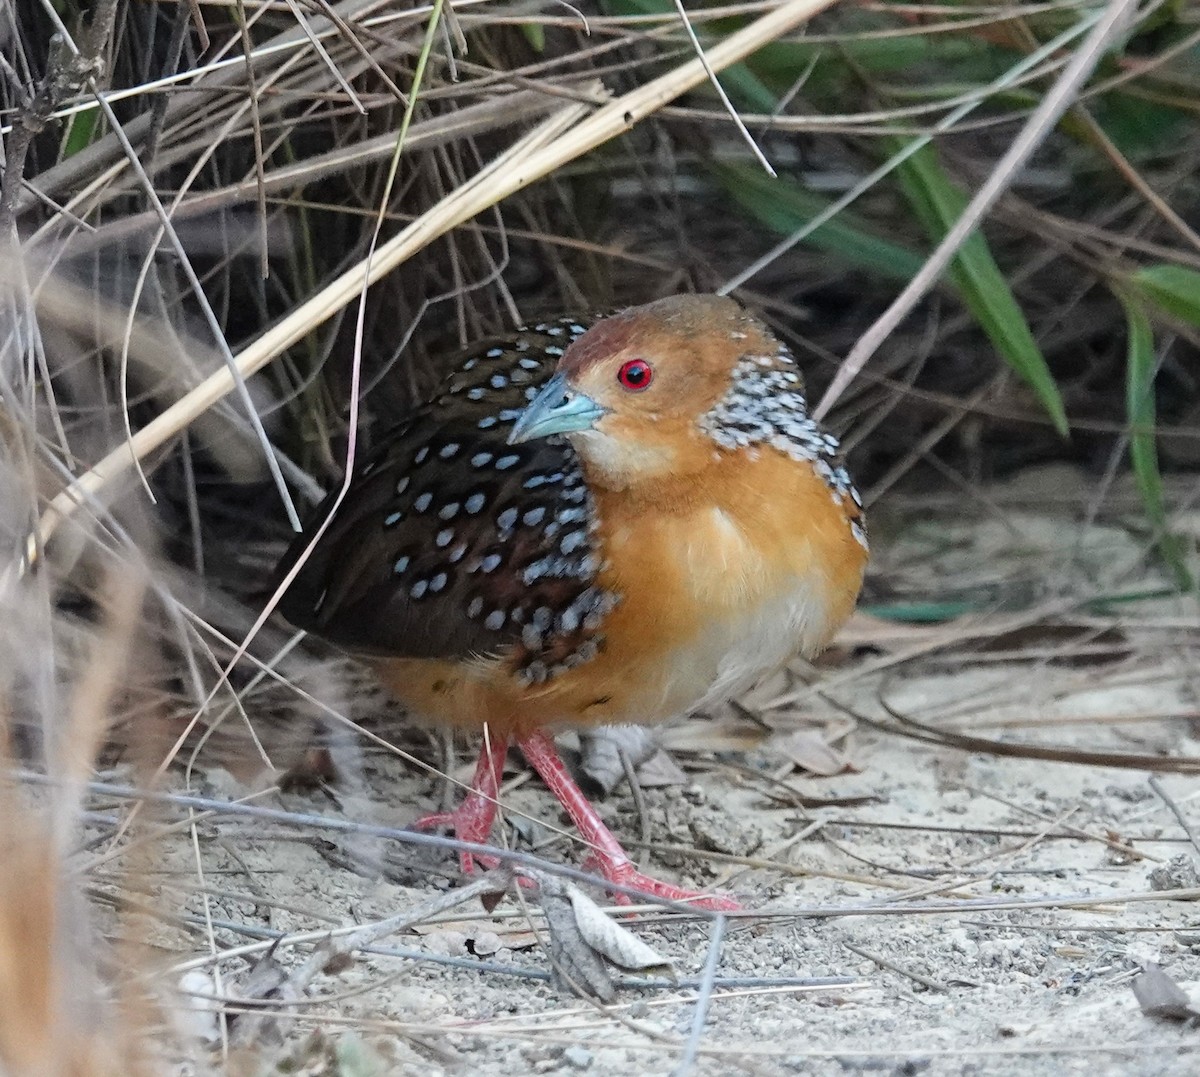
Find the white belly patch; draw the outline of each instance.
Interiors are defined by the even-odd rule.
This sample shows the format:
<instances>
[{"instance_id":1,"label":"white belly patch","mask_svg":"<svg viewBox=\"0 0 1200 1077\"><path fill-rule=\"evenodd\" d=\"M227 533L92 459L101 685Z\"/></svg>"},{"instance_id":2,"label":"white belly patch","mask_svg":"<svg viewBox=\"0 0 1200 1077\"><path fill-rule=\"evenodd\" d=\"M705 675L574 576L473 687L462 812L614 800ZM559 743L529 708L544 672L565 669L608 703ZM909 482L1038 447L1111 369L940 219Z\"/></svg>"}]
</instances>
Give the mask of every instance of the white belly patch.
<instances>
[{"instance_id":1,"label":"white belly patch","mask_svg":"<svg viewBox=\"0 0 1200 1077\"><path fill-rule=\"evenodd\" d=\"M664 661L663 716L711 706L744 692L765 675L777 669L797 653L812 654L824 644L830 628L826 581L816 574L784 576L769 592L768 570L742 530L718 509L710 526L694 534L684 547L687 560L707 566L720 563L723 570L717 577L698 571L695 575L697 599L710 609L723 607L724 615L707 618L697 635L678 645ZM722 602L710 604L714 591L719 591Z\"/></svg>"},{"instance_id":2,"label":"white belly patch","mask_svg":"<svg viewBox=\"0 0 1200 1077\"><path fill-rule=\"evenodd\" d=\"M682 679L693 679L693 700L682 705L678 710L705 709L745 692L763 676L777 669L799 652L813 652L827 636L827 606L821 589L797 580L792 588L760 606L753 614L711 625L693 645L679 648L677 674Z\"/></svg>"}]
</instances>

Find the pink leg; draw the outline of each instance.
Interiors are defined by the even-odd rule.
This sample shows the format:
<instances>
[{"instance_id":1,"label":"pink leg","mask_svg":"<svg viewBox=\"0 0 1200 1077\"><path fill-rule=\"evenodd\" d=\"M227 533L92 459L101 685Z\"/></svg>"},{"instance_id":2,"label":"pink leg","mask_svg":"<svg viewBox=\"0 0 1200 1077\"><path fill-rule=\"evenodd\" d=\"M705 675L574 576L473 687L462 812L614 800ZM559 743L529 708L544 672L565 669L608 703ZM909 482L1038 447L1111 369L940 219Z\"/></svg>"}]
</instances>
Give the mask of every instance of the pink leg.
<instances>
[{"instance_id":1,"label":"pink leg","mask_svg":"<svg viewBox=\"0 0 1200 1077\"><path fill-rule=\"evenodd\" d=\"M494 737L484 739L470 789L459 805L453 811L434 813L421 817L412 824L413 829L426 830L447 827L458 839L475 843L487 843L498 809L497 796L502 777L509 739ZM492 858L461 851L459 860L464 874L473 873L476 859L487 869L494 868L498 862Z\"/></svg>"},{"instance_id":2,"label":"pink leg","mask_svg":"<svg viewBox=\"0 0 1200 1077\"><path fill-rule=\"evenodd\" d=\"M733 899L686 890L649 877L636 870L629 856L600 818L586 796L573 779L560 758L551 738L544 733L536 733L517 741L521 751L565 809L592 850L584 865L596 868L608 880L642 891L647 894L675 901L688 902L698 907L718 911L732 911L742 907ZM619 904L630 904L628 896L617 893L616 899Z\"/></svg>"}]
</instances>

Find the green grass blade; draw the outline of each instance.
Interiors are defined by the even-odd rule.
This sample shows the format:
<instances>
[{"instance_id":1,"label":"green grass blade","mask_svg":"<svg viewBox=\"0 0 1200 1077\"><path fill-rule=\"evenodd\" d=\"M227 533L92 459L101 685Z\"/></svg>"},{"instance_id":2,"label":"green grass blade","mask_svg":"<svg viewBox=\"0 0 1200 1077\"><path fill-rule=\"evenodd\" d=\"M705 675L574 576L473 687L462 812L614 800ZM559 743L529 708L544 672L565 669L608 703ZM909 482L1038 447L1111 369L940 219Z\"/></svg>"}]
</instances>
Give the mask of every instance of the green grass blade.
<instances>
[{"instance_id":1,"label":"green grass blade","mask_svg":"<svg viewBox=\"0 0 1200 1077\"><path fill-rule=\"evenodd\" d=\"M1172 315L1193 325L1200 326L1200 272L1172 264L1160 264L1139 270L1132 278L1134 284L1145 299Z\"/></svg>"},{"instance_id":2,"label":"green grass blade","mask_svg":"<svg viewBox=\"0 0 1200 1077\"><path fill-rule=\"evenodd\" d=\"M546 42L545 29L543 24L534 22L520 24L520 30L533 50L539 54L544 53Z\"/></svg>"},{"instance_id":3,"label":"green grass blade","mask_svg":"<svg viewBox=\"0 0 1200 1077\"><path fill-rule=\"evenodd\" d=\"M1186 565L1184 546L1179 536L1168 529L1156 440L1156 413L1154 391L1155 363L1153 333L1144 307L1137 297L1123 299L1126 316L1128 342L1127 355L1126 404L1130 427L1129 448L1134 477L1149 519L1158 537L1159 552L1181 589L1192 590L1194 583Z\"/></svg>"},{"instance_id":4,"label":"green grass blade","mask_svg":"<svg viewBox=\"0 0 1200 1077\"><path fill-rule=\"evenodd\" d=\"M64 159L75 155L87 147L97 135L101 113L99 109L91 109L73 115L68 123L67 132L63 142L62 155Z\"/></svg>"},{"instance_id":5,"label":"green grass blade","mask_svg":"<svg viewBox=\"0 0 1200 1077\"><path fill-rule=\"evenodd\" d=\"M877 605L865 604L859 607L861 612L883 620L901 623L918 624L940 624L971 613L980 613L980 606L964 600L935 602L896 602Z\"/></svg>"},{"instance_id":6,"label":"green grass blade","mask_svg":"<svg viewBox=\"0 0 1200 1077\"><path fill-rule=\"evenodd\" d=\"M725 69L721 76L722 82L726 89L741 106L751 108L767 114L773 113L778 104L778 97L751 69L746 63L740 63Z\"/></svg>"},{"instance_id":7,"label":"green grass blade","mask_svg":"<svg viewBox=\"0 0 1200 1077\"><path fill-rule=\"evenodd\" d=\"M1065 437L1068 433L1068 423L1060 392L1022 312L993 257L984 236L977 231L963 245L951 266L950 275L970 311L1006 362L1028 383L1051 418L1057 431ZM933 240L940 240L960 216L968 201L967 196L945 174L932 147L926 145L897 167L896 173L902 190ZM896 142L892 149L899 150L902 143Z\"/></svg>"},{"instance_id":8,"label":"green grass blade","mask_svg":"<svg viewBox=\"0 0 1200 1077\"><path fill-rule=\"evenodd\" d=\"M810 192L794 181L784 177L771 177L759 168L741 164L712 164L710 169L731 197L751 216L780 235L791 235L828 207L829 201ZM920 268L923 259L919 253L889 241L876 234L851 214L844 211L832 220L815 229L805 241L852 264L897 280L908 281Z\"/></svg>"}]
</instances>

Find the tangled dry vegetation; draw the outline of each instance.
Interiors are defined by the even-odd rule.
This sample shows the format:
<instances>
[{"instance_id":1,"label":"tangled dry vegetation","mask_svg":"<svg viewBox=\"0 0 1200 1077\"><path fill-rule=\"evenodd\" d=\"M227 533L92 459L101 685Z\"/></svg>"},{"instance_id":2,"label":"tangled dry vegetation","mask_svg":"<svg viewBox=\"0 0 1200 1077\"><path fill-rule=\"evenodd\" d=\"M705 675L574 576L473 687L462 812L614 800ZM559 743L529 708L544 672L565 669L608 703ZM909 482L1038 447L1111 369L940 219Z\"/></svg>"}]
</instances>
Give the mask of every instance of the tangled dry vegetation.
<instances>
[{"instance_id":1,"label":"tangled dry vegetation","mask_svg":"<svg viewBox=\"0 0 1200 1077\"><path fill-rule=\"evenodd\" d=\"M392 1073L1194 1073L1200 973L1197 712L1200 221L1200 24L1194 4L1158 2L980 4L807 0L676 6L663 0L603 0L578 7L516 0L93 1L16 0L2 11L4 337L0 359L0 728L0 1073ZM437 380L440 357L463 341L551 311L603 309L686 289L729 291L764 314L805 359L813 400L824 394L871 509L875 555L861 614L816 669L798 664L736 705L642 738L570 740L622 834L658 868L743 894L750 913L709 918L651 906L616 921L596 906L544 792L516 769L503 789L509 869L461 887L448 842L402 829L464 778L453 744L409 726L347 660L294 637L270 616L270 571L291 529L375 434ZM539 882L536 901L511 872Z\"/></svg>"}]
</instances>

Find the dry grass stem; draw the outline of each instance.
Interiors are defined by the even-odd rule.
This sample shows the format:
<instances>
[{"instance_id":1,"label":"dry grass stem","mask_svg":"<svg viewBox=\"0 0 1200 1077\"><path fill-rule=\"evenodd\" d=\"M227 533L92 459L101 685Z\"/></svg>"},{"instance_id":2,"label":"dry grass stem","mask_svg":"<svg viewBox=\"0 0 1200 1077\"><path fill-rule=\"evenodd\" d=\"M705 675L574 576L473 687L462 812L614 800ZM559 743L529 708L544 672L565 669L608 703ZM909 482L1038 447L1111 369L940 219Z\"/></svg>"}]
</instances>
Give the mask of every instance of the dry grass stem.
<instances>
[{"instance_id":1,"label":"dry grass stem","mask_svg":"<svg viewBox=\"0 0 1200 1077\"><path fill-rule=\"evenodd\" d=\"M718 72L813 16L833 0L790 0L709 50L706 63L696 59L588 114L584 106L565 108L447 197L442 203L381 247L367 265L361 263L291 313L238 355L230 369L216 373L78 478L51 502L26 544L25 563L30 566L61 522L83 505L92 503L110 481L182 430L236 386L325 321L372 284L435 239L512 194L611 139L704 80L708 69Z\"/></svg>"}]
</instances>

